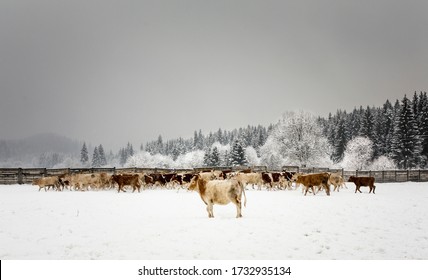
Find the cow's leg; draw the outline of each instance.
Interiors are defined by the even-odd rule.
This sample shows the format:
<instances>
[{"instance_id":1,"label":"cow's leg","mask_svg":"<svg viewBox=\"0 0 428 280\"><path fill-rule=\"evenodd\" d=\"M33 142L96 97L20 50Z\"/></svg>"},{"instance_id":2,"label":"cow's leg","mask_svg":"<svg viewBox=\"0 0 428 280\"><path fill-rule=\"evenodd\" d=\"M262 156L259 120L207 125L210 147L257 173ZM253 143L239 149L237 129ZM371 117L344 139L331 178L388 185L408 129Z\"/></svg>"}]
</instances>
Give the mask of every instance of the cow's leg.
<instances>
[{"instance_id":1,"label":"cow's leg","mask_svg":"<svg viewBox=\"0 0 428 280\"><path fill-rule=\"evenodd\" d=\"M355 194L358 190L359 193L361 193L360 186L357 185L356 187Z\"/></svg>"},{"instance_id":2,"label":"cow's leg","mask_svg":"<svg viewBox=\"0 0 428 280\"><path fill-rule=\"evenodd\" d=\"M240 218L242 217L241 210L241 202L237 200L235 204L237 209L237 214L236 218Z\"/></svg>"},{"instance_id":3,"label":"cow's leg","mask_svg":"<svg viewBox=\"0 0 428 280\"><path fill-rule=\"evenodd\" d=\"M327 183L327 185L324 185L324 186L326 190L327 196L330 196L330 187Z\"/></svg>"},{"instance_id":4,"label":"cow's leg","mask_svg":"<svg viewBox=\"0 0 428 280\"><path fill-rule=\"evenodd\" d=\"M207 205L208 217L210 218L214 218L213 211L213 204L210 202L209 201Z\"/></svg>"}]
</instances>

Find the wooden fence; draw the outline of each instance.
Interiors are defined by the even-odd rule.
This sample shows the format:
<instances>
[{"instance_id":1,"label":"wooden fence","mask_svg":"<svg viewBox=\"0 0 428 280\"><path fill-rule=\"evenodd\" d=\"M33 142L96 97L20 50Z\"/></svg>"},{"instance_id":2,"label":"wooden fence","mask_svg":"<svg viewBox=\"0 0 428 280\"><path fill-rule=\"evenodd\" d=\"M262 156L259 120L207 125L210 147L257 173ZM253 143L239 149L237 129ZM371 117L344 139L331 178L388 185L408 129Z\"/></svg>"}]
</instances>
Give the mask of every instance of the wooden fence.
<instances>
[{"instance_id":1,"label":"wooden fence","mask_svg":"<svg viewBox=\"0 0 428 280\"><path fill-rule=\"evenodd\" d=\"M120 172L134 172L138 173L142 172L149 173L189 172L211 170L232 170L236 171L249 170L257 172L266 171L281 171L285 170L306 173L328 172L341 174L346 180L351 176L371 176L375 177L376 182L405 182L409 181L420 182L428 182L428 170L393 170L371 171L348 171L341 169L334 169L314 167L285 166L280 170L269 170L264 166L241 166L237 167L207 167L191 169L173 169L151 168L72 168L58 169L36 168L0 168L0 185L21 184L31 184L34 179L49 176L55 176L67 173L91 173L106 172L112 174Z\"/></svg>"}]
</instances>

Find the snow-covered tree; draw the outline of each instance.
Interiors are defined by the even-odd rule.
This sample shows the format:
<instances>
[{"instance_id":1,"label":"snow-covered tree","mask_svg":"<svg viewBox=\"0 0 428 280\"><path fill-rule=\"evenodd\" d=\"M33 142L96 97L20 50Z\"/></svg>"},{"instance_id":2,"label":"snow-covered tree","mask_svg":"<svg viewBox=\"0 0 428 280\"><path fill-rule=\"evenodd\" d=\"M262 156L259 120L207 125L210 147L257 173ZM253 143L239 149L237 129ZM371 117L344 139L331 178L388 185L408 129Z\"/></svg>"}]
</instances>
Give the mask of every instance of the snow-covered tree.
<instances>
[{"instance_id":1,"label":"snow-covered tree","mask_svg":"<svg viewBox=\"0 0 428 280\"><path fill-rule=\"evenodd\" d=\"M153 168L172 168L174 165L174 161L168 156L163 155L159 154L152 155L146 151L142 151L132 156L130 156L124 166L129 167Z\"/></svg>"},{"instance_id":2,"label":"snow-covered tree","mask_svg":"<svg viewBox=\"0 0 428 280\"><path fill-rule=\"evenodd\" d=\"M220 154L217 147L213 147L210 158L210 166L219 166L220 164Z\"/></svg>"},{"instance_id":3,"label":"snow-covered tree","mask_svg":"<svg viewBox=\"0 0 428 280\"><path fill-rule=\"evenodd\" d=\"M340 162L343 158L344 153L346 146L347 140L347 136L344 118L339 115L338 118L337 125L335 131L333 143L334 150L333 151L332 158L334 162Z\"/></svg>"},{"instance_id":4,"label":"snow-covered tree","mask_svg":"<svg viewBox=\"0 0 428 280\"><path fill-rule=\"evenodd\" d=\"M195 150L187 153L183 155L180 155L175 162L175 168L194 168L203 166L203 162L205 154L205 152L201 150Z\"/></svg>"},{"instance_id":5,"label":"snow-covered tree","mask_svg":"<svg viewBox=\"0 0 428 280\"><path fill-rule=\"evenodd\" d=\"M98 147L95 147L94 150L92 160L92 167L100 167L101 165L100 157L99 154Z\"/></svg>"},{"instance_id":6,"label":"snow-covered tree","mask_svg":"<svg viewBox=\"0 0 428 280\"><path fill-rule=\"evenodd\" d=\"M83 166L87 166L89 161L89 157L87 147L85 142L84 142L82 147L80 155L81 155L80 157L80 161Z\"/></svg>"},{"instance_id":7,"label":"snow-covered tree","mask_svg":"<svg viewBox=\"0 0 428 280\"><path fill-rule=\"evenodd\" d=\"M60 163L63 159L63 155L58 153L52 152L47 152L43 153L39 156L38 165L40 167L48 168L52 168Z\"/></svg>"},{"instance_id":8,"label":"snow-covered tree","mask_svg":"<svg viewBox=\"0 0 428 280\"><path fill-rule=\"evenodd\" d=\"M208 149L205 153L203 163L204 161L204 166L211 166L211 149Z\"/></svg>"},{"instance_id":9,"label":"snow-covered tree","mask_svg":"<svg viewBox=\"0 0 428 280\"><path fill-rule=\"evenodd\" d=\"M367 109L366 109L361 117L361 124L360 129L359 136L365 137L373 141L374 137L374 117L372 111L374 110L367 106Z\"/></svg>"},{"instance_id":10,"label":"snow-covered tree","mask_svg":"<svg viewBox=\"0 0 428 280\"><path fill-rule=\"evenodd\" d=\"M247 164L245 156L245 150L242 146L241 142L239 140L235 140L230 155L230 162L232 166L243 166Z\"/></svg>"},{"instance_id":11,"label":"snow-covered tree","mask_svg":"<svg viewBox=\"0 0 428 280\"><path fill-rule=\"evenodd\" d=\"M268 137L268 138L265 143L260 149L260 153L261 155L260 160L262 165L266 165L269 169L278 169L282 168L282 166L286 165L286 161L285 160L279 152L281 144L274 139L274 137Z\"/></svg>"},{"instance_id":12,"label":"snow-covered tree","mask_svg":"<svg viewBox=\"0 0 428 280\"><path fill-rule=\"evenodd\" d=\"M270 146L276 147L277 150L272 152L279 154L281 158L285 160L287 164L303 166L312 165L317 166L322 162L329 161L332 149L328 142L327 138L323 136L322 129L317 120L313 115L307 112L299 111L301 112L288 112L284 114L282 118L272 131L267 140Z\"/></svg>"},{"instance_id":13,"label":"snow-covered tree","mask_svg":"<svg viewBox=\"0 0 428 280\"><path fill-rule=\"evenodd\" d=\"M373 143L370 139L363 137L356 137L349 141L346 147L343 160L341 164L342 168L353 170L361 170L366 169L370 166L373 150L372 145L373 147Z\"/></svg>"},{"instance_id":14,"label":"snow-covered tree","mask_svg":"<svg viewBox=\"0 0 428 280\"><path fill-rule=\"evenodd\" d=\"M219 166L229 166L229 156L231 148L229 144L223 145L219 142L214 142L212 145L212 149L216 148L218 150L219 154Z\"/></svg>"},{"instance_id":15,"label":"snow-covered tree","mask_svg":"<svg viewBox=\"0 0 428 280\"><path fill-rule=\"evenodd\" d=\"M400 168L408 169L417 167L420 163L420 156L422 149L416 120L409 100L405 95L402 101L399 114L397 115L395 129L392 144L392 157Z\"/></svg>"},{"instance_id":16,"label":"snow-covered tree","mask_svg":"<svg viewBox=\"0 0 428 280\"><path fill-rule=\"evenodd\" d=\"M370 166L369 169L372 170L393 170L397 168L397 167L393 160L385 156L381 156L377 158L376 158Z\"/></svg>"},{"instance_id":17,"label":"snow-covered tree","mask_svg":"<svg viewBox=\"0 0 428 280\"><path fill-rule=\"evenodd\" d=\"M382 155L389 156L391 153L391 141L394 129L394 112L392 104L387 100L383 107L379 109L375 117L375 128L374 141L373 139L374 145L374 152L373 156L378 157Z\"/></svg>"},{"instance_id":18,"label":"snow-covered tree","mask_svg":"<svg viewBox=\"0 0 428 280\"><path fill-rule=\"evenodd\" d=\"M107 160L105 154L104 149L101 143L98 147L98 151L99 161L100 166L104 166L107 165Z\"/></svg>"},{"instance_id":19,"label":"snow-covered tree","mask_svg":"<svg viewBox=\"0 0 428 280\"><path fill-rule=\"evenodd\" d=\"M256 166L260 165L260 159L257 154L257 151L251 146L249 146L245 148L245 157L248 164L252 166Z\"/></svg>"}]
</instances>

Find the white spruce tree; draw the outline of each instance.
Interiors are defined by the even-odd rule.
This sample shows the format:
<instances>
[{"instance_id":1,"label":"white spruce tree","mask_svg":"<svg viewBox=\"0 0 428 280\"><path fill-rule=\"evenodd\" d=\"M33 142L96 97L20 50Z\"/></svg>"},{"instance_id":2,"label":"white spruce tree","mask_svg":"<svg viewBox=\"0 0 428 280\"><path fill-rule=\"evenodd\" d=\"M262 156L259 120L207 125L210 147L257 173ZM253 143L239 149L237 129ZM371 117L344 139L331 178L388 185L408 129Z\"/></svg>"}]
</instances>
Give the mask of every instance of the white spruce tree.
<instances>
[{"instance_id":1,"label":"white spruce tree","mask_svg":"<svg viewBox=\"0 0 428 280\"><path fill-rule=\"evenodd\" d=\"M204 160L203 158L204 166L211 166L211 149L207 149L204 155Z\"/></svg>"},{"instance_id":2,"label":"white spruce tree","mask_svg":"<svg viewBox=\"0 0 428 280\"><path fill-rule=\"evenodd\" d=\"M239 140L235 140L233 146L231 150L230 157L230 164L233 166L243 166L247 164L245 156L245 150L242 146L241 142Z\"/></svg>"},{"instance_id":3,"label":"white spruce tree","mask_svg":"<svg viewBox=\"0 0 428 280\"><path fill-rule=\"evenodd\" d=\"M98 147L99 163L100 166L104 166L107 165L107 161L103 146L102 145L101 143Z\"/></svg>"},{"instance_id":4,"label":"white spruce tree","mask_svg":"<svg viewBox=\"0 0 428 280\"><path fill-rule=\"evenodd\" d=\"M392 150L392 157L400 168L406 169L418 167L420 158L419 155L422 151L415 117L413 114L412 105L408 98L405 95L402 101L400 109L396 118L396 122L393 141Z\"/></svg>"},{"instance_id":5,"label":"white spruce tree","mask_svg":"<svg viewBox=\"0 0 428 280\"><path fill-rule=\"evenodd\" d=\"M211 153L210 160L210 165L213 166L219 166L220 164L220 154L218 148L214 146Z\"/></svg>"},{"instance_id":6,"label":"white spruce tree","mask_svg":"<svg viewBox=\"0 0 428 280\"><path fill-rule=\"evenodd\" d=\"M345 122L344 118L339 116L339 119L337 125L336 132L335 134L336 138L333 144L334 149L332 158L335 163L340 162L343 158L346 147L347 141L347 135L345 127Z\"/></svg>"},{"instance_id":7,"label":"white spruce tree","mask_svg":"<svg viewBox=\"0 0 428 280\"><path fill-rule=\"evenodd\" d=\"M119 162L121 166L124 166L126 164L128 157L128 156L127 152L125 148L121 148L119 151Z\"/></svg>"},{"instance_id":8,"label":"white spruce tree","mask_svg":"<svg viewBox=\"0 0 428 280\"><path fill-rule=\"evenodd\" d=\"M131 145L128 141L126 151L127 154L127 157L133 156L134 154L134 150L132 144Z\"/></svg>"},{"instance_id":9,"label":"white spruce tree","mask_svg":"<svg viewBox=\"0 0 428 280\"><path fill-rule=\"evenodd\" d=\"M373 110L368 106L367 105L367 109L363 111L363 112L361 116L361 120L359 136L365 137L371 140L372 142L374 139L374 117L372 112Z\"/></svg>"},{"instance_id":10,"label":"white spruce tree","mask_svg":"<svg viewBox=\"0 0 428 280\"><path fill-rule=\"evenodd\" d=\"M419 127L419 134L420 136L422 153L421 154L421 167L426 167L428 164L428 101L427 94L426 92L422 93L421 91L419 98L419 113L418 117Z\"/></svg>"},{"instance_id":11,"label":"white spruce tree","mask_svg":"<svg viewBox=\"0 0 428 280\"><path fill-rule=\"evenodd\" d=\"M92 160L92 167L99 167L101 166L100 161L99 153L98 151L98 147L95 147L94 150Z\"/></svg>"},{"instance_id":12,"label":"white spruce tree","mask_svg":"<svg viewBox=\"0 0 428 280\"><path fill-rule=\"evenodd\" d=\"M87 147L85 142L84 142L82 147L80 155L81 155L80 159L80 163L81 162L83 166L87 166L89 161L89 157Z\"/></svg>"}]
</instances>

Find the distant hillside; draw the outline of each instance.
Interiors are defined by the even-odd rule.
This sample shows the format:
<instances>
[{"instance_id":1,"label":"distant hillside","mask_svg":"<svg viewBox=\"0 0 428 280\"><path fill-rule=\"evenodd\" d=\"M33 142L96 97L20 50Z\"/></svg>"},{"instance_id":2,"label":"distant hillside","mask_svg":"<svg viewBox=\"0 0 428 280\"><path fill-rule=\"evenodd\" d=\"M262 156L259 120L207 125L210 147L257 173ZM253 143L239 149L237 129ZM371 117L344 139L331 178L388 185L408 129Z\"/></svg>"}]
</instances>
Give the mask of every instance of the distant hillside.
<instances>
[{"instance_id":1,"label":"distant hillside","mask_svg":"<svg viewBox=\"0 0 428 280\"><path fill-rule=\"evenodd\" d=\"M79 155L82 143L80 142L66 137L51 133L47 133L45 134L39 134L22 139L10 140L6 140L0 139L0 165L9 165L5 162L20 163L26 166L32 165L34 159L45 153L54 153L70 155Z\"/></svg>"}]
</instances>

